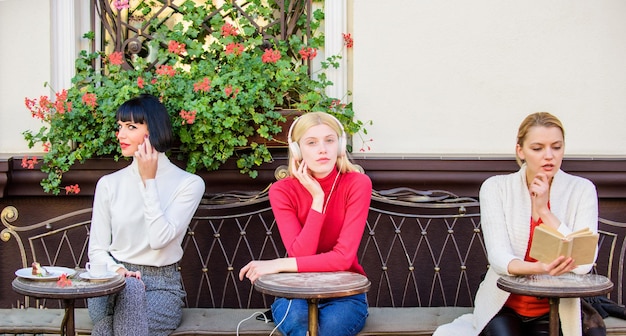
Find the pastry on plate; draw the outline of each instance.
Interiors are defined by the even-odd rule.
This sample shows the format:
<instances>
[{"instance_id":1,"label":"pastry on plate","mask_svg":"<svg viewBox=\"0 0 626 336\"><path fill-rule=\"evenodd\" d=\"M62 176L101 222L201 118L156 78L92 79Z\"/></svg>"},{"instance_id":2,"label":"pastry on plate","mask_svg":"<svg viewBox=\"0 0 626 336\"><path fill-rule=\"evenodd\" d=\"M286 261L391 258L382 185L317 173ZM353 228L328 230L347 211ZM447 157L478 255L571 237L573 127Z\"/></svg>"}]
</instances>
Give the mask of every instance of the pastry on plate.
<instances>
[{"instance_id":1,"label":"pastry on plate","mask_svg":"<svg viewBox=\"0 0 626 336\"><path fill-rule=\"evenodd\" d=\"M49 275L50 273L37 262L33 262L32 265L32 275L41 277Z\"/></svg>"}]
</instances>

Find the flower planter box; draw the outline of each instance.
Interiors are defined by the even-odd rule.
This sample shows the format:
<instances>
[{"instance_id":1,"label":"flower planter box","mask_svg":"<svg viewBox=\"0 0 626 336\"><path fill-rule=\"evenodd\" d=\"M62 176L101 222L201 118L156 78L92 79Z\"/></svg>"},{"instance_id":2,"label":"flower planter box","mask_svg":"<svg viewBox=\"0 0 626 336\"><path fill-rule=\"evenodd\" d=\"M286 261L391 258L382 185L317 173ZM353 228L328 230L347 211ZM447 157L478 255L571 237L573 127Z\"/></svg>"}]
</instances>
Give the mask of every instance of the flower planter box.
<instances>
[{"instance_id":1,"label":"flower planter box","mask_svg":"<svg viewBox=\"0 0 626 336\"><path fill-rule=\"evenodd\" d=\"M249 138L249 144L253 142L259 144L263 144L269 148L288 148L288 133L291 126L295 119L305 113L307 113L299 110L291 109L283 109L278 111L286 118L286 121L278 124L282 127L282 131L274 136L275 137L271 140L264 138L257 134Z\"/></svg>"}]
</instances>

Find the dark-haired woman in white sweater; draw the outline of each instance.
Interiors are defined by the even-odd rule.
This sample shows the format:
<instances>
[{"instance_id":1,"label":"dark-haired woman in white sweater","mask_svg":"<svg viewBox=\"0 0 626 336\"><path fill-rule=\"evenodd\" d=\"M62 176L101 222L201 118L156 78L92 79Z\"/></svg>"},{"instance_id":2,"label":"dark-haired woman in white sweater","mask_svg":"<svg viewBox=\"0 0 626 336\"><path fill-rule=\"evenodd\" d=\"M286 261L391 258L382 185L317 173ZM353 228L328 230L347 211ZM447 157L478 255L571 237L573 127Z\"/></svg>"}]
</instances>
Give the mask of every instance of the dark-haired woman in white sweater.
<instances>
[{"instance_id":1,"label":"dark-haired woman in white sweater","mask_svg":"<svg viewBox=\"0 0 626 336\"><path fill-rule=\"evenodd\" d=\"M94 325L92 335L136 335L167 336L180 324L185 295L177 265L183 254L181 244L188 226L205 190L204 183L199 176L186 172L170 162L164 152L169 150L172 136L171 123L166 109L155 96L141 95L122 104L117 111L118 138L123 156L132 157L133 161L129 166L103 177L98 181L95 194L89 244L89 258L91 263L105 263L109 271L126 277L126 286L120 293L88 299L88 309Z\"/></svg>"}]
</instances>

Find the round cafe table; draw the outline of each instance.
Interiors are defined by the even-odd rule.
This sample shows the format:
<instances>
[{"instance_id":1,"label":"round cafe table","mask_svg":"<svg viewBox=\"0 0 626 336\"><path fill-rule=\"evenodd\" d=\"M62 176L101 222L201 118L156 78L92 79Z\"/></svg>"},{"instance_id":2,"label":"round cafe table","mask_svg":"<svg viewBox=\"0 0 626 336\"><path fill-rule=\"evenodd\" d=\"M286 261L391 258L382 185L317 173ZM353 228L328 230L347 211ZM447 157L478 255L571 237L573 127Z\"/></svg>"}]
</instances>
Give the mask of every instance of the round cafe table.
<instances>
[{"instance_id":1,"label":"round cafe table","mask_svg":"<svg viewBox=\"0 0 626 336\"><path fill-rule=\"evenodd\" d=\"M264 275L260 277L254 283L254 288L263 293L279 297L290 298L306 299L308 303L309 336L318 336L318 305L319 299L342 297L363 293L369 290L371 283L366 277L360 274L351 272L304 272L302 273L281 273Z\"/></svg>"},{"instance_id":2,"label":"round cafe table","mask_svg":"<svg viewBox=\"0 0 626 336\"><path fill-rule=\"evenodd\" d=\"M528 295L537 297L548 298L550 306L549 320L550 328L550 336L559 336L559 320L558 305L561 298L573 298L593 296L606 294L612 290L614 284L606 277L601 275L591 274L587 274L581 275L572 273L568 273L560 276L540 275L516 276L503 276L498 279L497 286L501 289L514 294Z\"/></svg>"},{"instance_id":3,"label":"round cafe table","mask_svg":"<svg viewBox=\"0 0 626 336\"><path fill-rule=\"evenodd\" d=\"M45 281L43 280L34 280L27 278L17 277L13 280L12 285L13 290L20 294L38 298L59 299L63 301L65 313L61 327L61 335L75 336L74 304L76 299L87 298L108 295L118 292L124 288L126 282L124 276L116 275L111 278L95 281L82 279L79 275L86 271L83 269L77 271L70 279L72 283L67 286L62 286L58 285L56 280Z\"/></svg>"}]
</instances>

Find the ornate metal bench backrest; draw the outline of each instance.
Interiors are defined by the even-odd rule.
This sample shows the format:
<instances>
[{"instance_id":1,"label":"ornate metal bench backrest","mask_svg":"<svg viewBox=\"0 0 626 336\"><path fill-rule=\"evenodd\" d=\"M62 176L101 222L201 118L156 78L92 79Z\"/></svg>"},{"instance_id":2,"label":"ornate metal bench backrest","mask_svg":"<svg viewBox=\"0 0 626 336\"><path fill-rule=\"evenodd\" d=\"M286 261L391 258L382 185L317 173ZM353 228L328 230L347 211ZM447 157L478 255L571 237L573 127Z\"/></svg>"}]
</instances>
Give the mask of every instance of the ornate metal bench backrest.
<instances>
[{"instance_id":1,"label":"ornate metal bench backrest","mask_svg":"<svg viewBox=\"0 0 626 336\"><path fill-rule=\"evenodd\" d=\"M372 202L366 228L360 248L360 260L366 267L366 271L373 284L369 295L370 305L399 307L410 306L471 306L482 273L486 272L487 266L486 252L480 230L479 203L476 199L459 197L449 192L436 190L428 191L419 191L406 188L399 188L373 193Z\"/></svg>"},{"instance_id":2,"label":"ornate metal bench backrest","mask_svg":"<svg viewBox=\"0 0 626 336\"><path fill-rule=\"evenodd\" d=\"M617 222L601 218L599 218L598 226L598 230L600 234L598 248L598 257L592 273L604 275L610 278L614 285L613 290L606 296L611 300L621 305L626 303L625 293L623 289L624 283L624 262L626 255L626 223Z\"/></svg>"},{"instance_id":3,"label":"ornate metal bench backrest","mask_svg":"<svg viewBox=\"0 0 626 336\"><path fill-rule=\"evenodd\" d=\"M482 275L488 267L484 244L480 229L479 204L475 199L464 198L442 191L419 191L400 188L386 191L374 192L367 222L358 255L373 285L368 294L370 306L471 306ZM191 223L183 243L184 255L179 265L182 272L188 307L256 308L269 306L271 299L254 290L248 281L238 281L238 270L251 259L268 259L284 256L285 252L266 195L223 194L200 206ZM34 301L14 293L10 288L13 272L22 267L28 267L35 260L43 264L77 267L84 267L87 257L91 209L83 209L34 224L28 224L28 220L17 221L19 211L12 207L5 207L1 217L4 228L1 232L3 257L1 271L3 296L0 300L0 308L27 306L62 307L58 301ZM624 302L623 283L626 246L626 224L600 219L599 224L600 231L599 256L594 272L609 276L615 285L608 297L620 304Z\"/></svg>"}]
</instances>

